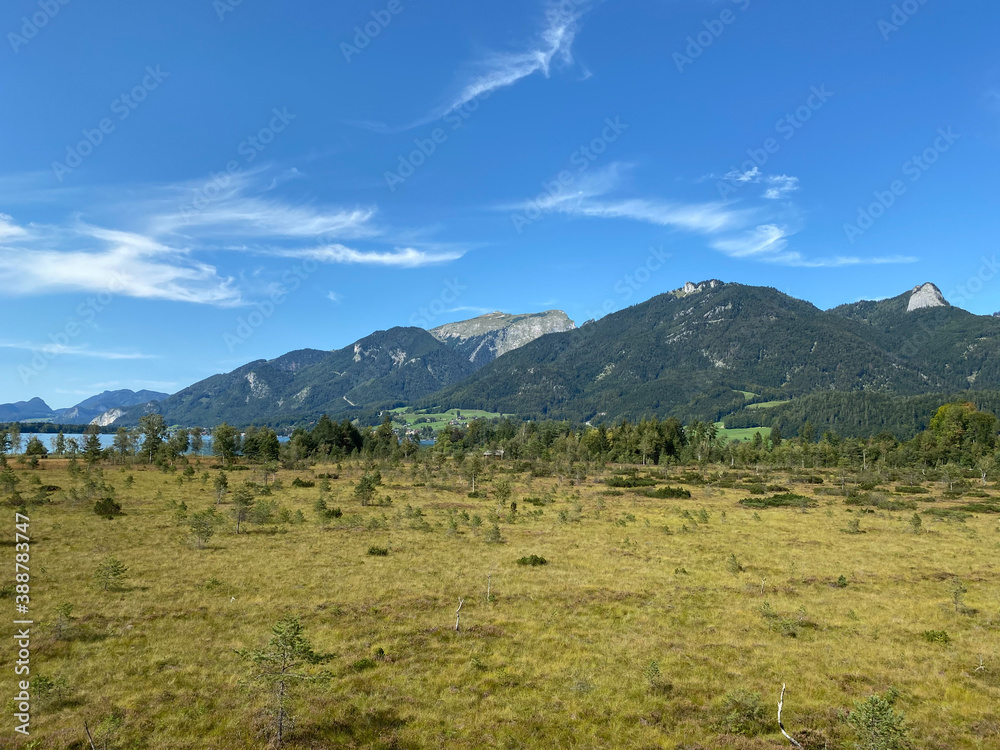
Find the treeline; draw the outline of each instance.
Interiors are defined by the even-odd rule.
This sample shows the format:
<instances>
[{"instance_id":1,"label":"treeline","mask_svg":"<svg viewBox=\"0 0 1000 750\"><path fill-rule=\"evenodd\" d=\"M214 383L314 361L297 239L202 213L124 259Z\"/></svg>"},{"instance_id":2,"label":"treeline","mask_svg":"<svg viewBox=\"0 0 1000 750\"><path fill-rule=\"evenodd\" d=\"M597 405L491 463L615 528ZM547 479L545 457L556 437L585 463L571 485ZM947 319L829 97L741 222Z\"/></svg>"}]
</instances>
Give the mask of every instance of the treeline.
<instances>
[{"instance_id":1,"label":"treeline","mask_svg":"<svg viewBox=\"0 0 1000 750\"><path fill-rule=\"evenodd\" d=\"M990 474L1000 463L1000 423L993 412L978 409L974 403L959 401L938 407L924 429L905 441L887 431L865 438L847 436L806 419L788 439L780 424L756 433L751 441L729 441L713 422L693 421L685 425L675 418L623 421L611 427L553 421L525 422L514 419L476 420L466 426L441 429L433 446L423 446L408 437L399 438L387 413L378 427L360 426L346 419L338 422L324 416L310 429L298 428L284 444L270 427L252 427L242 432L224 423L212 429L212 452L225 468L240 462L294 466L311 461L337 460L356 456L394 461L415 457L429 460L464 459L468 456L528 462L703 465L710 463L746 466L765 464L787 467L868 467L880 462L893 467L936 467L954 465ZM80 457L92 464L103 460L115 463L141 462L169 467L192 450L201 450L205 434L200 429L168 431L160 415L146 415L137 429L119 429L112 446L102 449L97 431L88 432L81 445L69 437L60 445L70 457ZM0 462L11 449L35 464L49 452L36 438L21 452L7 431L0 431Z\"/></svg>"},{"instance_id":2,"label":"treeline","mask_svg":"<svg viewBox=\"0 0 1000 750\"><path fill-rule=\"evenodd\" d=\"M1000 391L972 391L959 394L945 395L937 394L902 397L870 392L848 393L834 392L810 394L776 406L759 409L743 409L724 418L725 428L777 427L785 436L797 436L808 420L819 434L829 431L844 437L864 438L886 432L901 440L909 440L928 428L935 413L943 404L968 401L981 410L996 413L1000 412Z\"/></svg>"}]
</instances>

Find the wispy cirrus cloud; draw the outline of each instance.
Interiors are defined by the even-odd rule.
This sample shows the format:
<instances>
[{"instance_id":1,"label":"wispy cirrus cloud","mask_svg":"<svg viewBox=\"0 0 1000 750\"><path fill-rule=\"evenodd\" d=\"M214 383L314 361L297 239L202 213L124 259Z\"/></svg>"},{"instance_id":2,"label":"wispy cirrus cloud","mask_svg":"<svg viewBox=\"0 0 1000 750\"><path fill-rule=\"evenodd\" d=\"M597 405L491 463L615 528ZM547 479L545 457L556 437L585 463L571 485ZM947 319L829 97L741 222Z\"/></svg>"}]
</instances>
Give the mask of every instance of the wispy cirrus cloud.
<instances>
[{"instance_id":1,"label":"wispy cirrus cloud","mask_svg":"<svg viewBox=\"0 0 1000 750\"><path fill-rule=\"evenodd\" d=\"M910 256L808 258L789 247L789 238L795 234L800 220L795 209L774 212L774 204L748 205L731 201L693 202L641 197L624 197L624 175L631 167L617 162L578 181L571 189L541 195L532 200L498 206L502 210L560 214L576 217L631 220L702 235L708 239L708 247L731 258L801 267L827 267L870 264L909 263L918 260ZM768 201L786 196L798 189L798 179L787 175L769 176L754 168L745 172L726 175L727 179L742 183L763 183L768 189L760 196Z\"/></svg>"},{"instance_id":2,"label":"wispy cirrus cloud","mask_svg":"<svg viewBox=\"0 0 1000 750\"><path fill-rule=\"evenodd\" d=\"M492 53L475 64L473 77L463 85L458 93L435 116L443 116L458 109L472 100L489 94L498 89L510 86L527 77L539 72L548 77L553 64L570 65L573 61L572 48L584 11L573 2L565 3L550 2L545 10L546 24L537 38L523 50Z\"/></svg>"},{"instance_id":3,"label":"wispy cirrus cloud","mask_svg":"<svg viewBox=\"0 0 1000 750\"><path fill-rule=\"evenodd\" d=\"M19 224L8 214L0 214L0 294L24 296L60 292L93 292L219 306L241 306L247 300L238 275L222 271L217 263L238 256L310 259L319 263L360 265L408 269L451 261L463 256L468 247L420 242L421 231L400 232L378 222L376 206L320 206L283 200L275 189L279 180L259 170L237 175L208 198L204 183L189 182L133 188L99 195L85 213L105 216L103 221L84 221L79 214L60 224ZM128 229L111 226L127 216ZM375 246L358 247L357 242Z\"/></svg>"},{"instance_id":4,"label":"wispy cirrus cloud","mask_svg":"<svg viewBox=\"0 0 1000 750\"><path fill-rule=\"evenodd\" d=\"M475 100L487 97L495 91L511 86L539 72L548 79L554 66L569 66L574 62L572 47L591 0L550 0L544 7L544 23L533 38L516 50L493 51L468 64L456 89L445 101L414 121L400 127L364 120L350 120L350 124L384 134L403 132L443 118ZM582 78L591 77L588 71Z\"/></svg>"},{"instance_id":5,"label":"wispy cirrus cloud","mask_svg":"<svg viewBox=\"0 0 1000 750\"><path fill-rule=\"evenodd\" d=\"M312 248L283 250L277 249L270 251L270 254L281 257L312 260L325 263L364 264L388 267L413 268L452 261L462 257L463 253L458 251L448 252L430 252L407 247L384 252L374 251L363 251L337 244L331 244Z\"/></svg>"},{"instance_id":6,"label":"wispy cirrus cloud","mask_svg":"<svg viewBox=\"0 0 1000 750\"><path fill-rule=\"evenodd\" d=\"M67 345L55 343L12 342L0 342L0 348L24 350L34 352L39 352L52 356L58 355L65 356L74 356L94 358L108 360L134 360L157 359L159 355L152 355L135 352L120 352L93 350L86 346Z\"/></svg>"}]
</instances>

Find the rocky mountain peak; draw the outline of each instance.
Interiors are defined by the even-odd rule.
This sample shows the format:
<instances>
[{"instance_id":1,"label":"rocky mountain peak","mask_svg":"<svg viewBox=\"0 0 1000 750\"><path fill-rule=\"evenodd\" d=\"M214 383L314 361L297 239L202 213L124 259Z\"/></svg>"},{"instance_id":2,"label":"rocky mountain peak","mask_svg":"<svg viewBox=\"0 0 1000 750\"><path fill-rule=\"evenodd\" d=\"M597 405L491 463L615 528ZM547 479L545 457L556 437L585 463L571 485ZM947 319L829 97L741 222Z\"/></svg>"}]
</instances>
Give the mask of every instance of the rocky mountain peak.
<instances>
[{"instance_id":1,"label":"rocky mountain peak","mask_svg":"<svg viewBox=\"0 0 1000 750\"><path fill-rule=\"evenodd\" d=\"M912 312L916 310L939 307L946 307L950 306L939 289L935 284L929 282L922 285L916 286L912 291L907 308L907 312Z\"/></svg>"},{"instance_id":2,"label":"rocky mountain peak","mask_svg":"<svg viewBox=\"0 0 1000 750\"><path fill-rule=\"evenodd\" d=\"M701 292L707 289L714 289L722 285L723 282L713 279L696 284L689 281L685 283L683 287L677 289L672 292L675 296L682 297Z\"/></svg>"},{"instance_id":3,"label":"rocky mountain peak","mask_svg":"<svg viewBox=\"0 0 1000 750\"><path fill-rule=\"evenodd\" d=\"M443 343L464 355L477 367L482 366L505 353L522 346L545 334L572 330L577 326L562 310L550 310L545 312L515 315L496 311L467 320L442 325L430 330L430 334Z\"/></svg>"}]
</instances>

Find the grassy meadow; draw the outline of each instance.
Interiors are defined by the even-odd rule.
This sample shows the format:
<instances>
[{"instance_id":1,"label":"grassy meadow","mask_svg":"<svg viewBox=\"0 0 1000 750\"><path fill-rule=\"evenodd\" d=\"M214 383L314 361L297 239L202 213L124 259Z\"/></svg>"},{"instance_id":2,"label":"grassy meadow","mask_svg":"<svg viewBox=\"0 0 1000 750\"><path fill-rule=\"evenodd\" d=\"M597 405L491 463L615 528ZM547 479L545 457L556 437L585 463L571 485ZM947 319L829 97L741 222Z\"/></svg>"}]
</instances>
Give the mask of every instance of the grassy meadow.
<instances>
[{"instance_id":1,"label":"grassy meadow","mask_svg":"<svg viewBox=\"0 0 1000 750\"><path fill-rule=\"evenodd\" d=\"M298 616L315 650L330 654L327 679L297 686L289 704L294 718L286 748L682 748L694 750L790 747L777 730L776 706L782 683L787 684L783 723L808 748L855 747L845 716L858 700L894 687L915 748L984 750L1000 744L1000 514L948 512L938 484L925 494L901 496L888 481L880 490L919 509L922 525L914 530L912 509L892 511L846 505L833 472L805 471L825 483L807 485L800 476L735 469L714 477L681 468L638 469L664 486L686 488L691 498L657 499L602 483L615 469L509 473L518 510L499 514L500 541L490 541L497 505L489 471L477 481L478 498L451 462L382 464L378 496L392 505L361 507L352 490L365 469L358 460L279 472L270 499L289 511L291 522L251 525L237 536L227 501L217 507L225 522L202 549L192 540L189 515L216 505L212 459L193 459L194 477L140 465L102 469L126 515L106 521L81 497L85 474L70 475L66 460L46 459L35 470L12 462L23 495L34 474L53 489L49 504L31 506L32 679L53 679L63 687L34 705L30 738L3 731L0 746L15 748L87 748L85 720L99 748L268 748L272 702L235 650L264 646L280 617ZM745 507L739 503L757 483L781 485L816 502L813 507ZM120 590L102 590L93 571L110 554L129 567ZM313 509L325 473L335 474L325 500L344 515L322 524ZM13 646L0 650L7 695L14 696ZM230 491L245 479L264 480L254 469L228 472ZM73 620L58 625L57 606L71 603ZM0 548L13 569L12 527ZM517 565L530 554L546 558L546 565ZM385 557L367 554L373 546L387 549ZM14 612L8 590L0 605ZM461 598L461 628L454 630Z\"/></svg>"}]
</instances>

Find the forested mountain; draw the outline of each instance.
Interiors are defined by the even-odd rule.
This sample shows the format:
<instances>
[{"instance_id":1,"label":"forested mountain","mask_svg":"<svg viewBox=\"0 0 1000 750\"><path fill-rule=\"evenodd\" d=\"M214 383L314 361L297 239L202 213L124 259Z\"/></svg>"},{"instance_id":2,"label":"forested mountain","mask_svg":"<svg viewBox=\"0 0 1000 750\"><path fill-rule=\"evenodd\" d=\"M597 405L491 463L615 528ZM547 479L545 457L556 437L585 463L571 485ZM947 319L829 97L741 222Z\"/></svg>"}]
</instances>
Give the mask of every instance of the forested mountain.
<instances>
[{"instance_id":1,"label":"forested mountain","mask_svg":"<svg viewBox=\"0 0 1000 750\"><path fill-rule=\"evenodd\" d=\"M560 311L520 316L496 313L434 329L400 328L380 331L336 352L302 349L271 360L259 360L202 381L158 402L154 394L136 394L133 408L116 407L101 417L101 424L135 424L145 412L160 411L170 424L211 426L218 423L286 425L312 421L322 415L368 419L382 407L405 404L426 407L483 409L528 417L607 422L651 416L718 421L727 418L732 426L776 425L794 435L806 410L816 410L816 430L835 428L844 434L866 434L889 426L902 438L924 428L931 408L966 391L1000 390L1000 318L974 315L948 304L935 286L928 283L891 299L845 305L826 311L772 289L713 280L671 291L578 328ZM49 409L41 401L8 406L9 419L23 419L24 410ZM795 400L772 409L742 410L752 403ZM80 405L81 411L108 403L108 393ZM934 396L906 403L891 396Z\"/></svg>"},{"instance_id":2,"label":"forested mountain","mask_svg":"<svg viewBox=\"0 0 1000 750\"><path fill-rule=\"evenodd\" d=\"M470 374L473 368L469 361L420 328L394 328L377 332L347 347L330 352L308 349L291 352L275 359L254 361L226 374L215 375L186 388L160 402L130 409L116 420L114 424L136 424L142 415L151 411L161 413L169 424L213 426L223 421L238 425L261 424L284 424L313 419L324 413L331 415L354 414L364 408L417 400Z\"/></svg>"},{"instance_id":3,"label":"forested mountain","mask_svg":"<svg viewBox=\"0 0 1000 750\"><path fill-rule=\"evenodd\" d=\"M558 310L550 310L539 313L512 315L500 312L489 313L469 320L446 324L429 330L433 336L462 354L477 368L484 366L500 356L524 345L548 333L561 332L574 329L575 325L565 312Z\"/></svg>"},{"instance_id":4,"label":"forested mountain","mask_svg":"<svg viewBox=\"0 0 1000 750\"><path fill-rule=\"evenodd\" d=\"M1000 390L985 390L911 396L900 396L869 392L818 392L765 408L744 408L724 418L726 428L767 427L778 428L783 436L798 436L806 423L810 424L816 438L829 431L844 437L863 438L886 432L901 440L910 440L928 427L935 413L942 405L959 401L972 403L980 410L1000 414Z\"/></svg>"},{"instance_id":5,"label":"forested mountain","mask_svg":"<svg viewBox=\"0 0 1000 750\"><path fill-rule=\"evenodd\" d=\"M498 359L466 380L435 395L426 403L582 420L613 420L646 416L720 417L752 400L785 399L818 391L869 392L892 394L946 393L967 388L1000 388L1000 360L996 352L1000 321L937 303L929 284L894 299L825 311L769 288L709 281L662 295L572 331L544 337Z\"/></svg>"}]
</instances>

